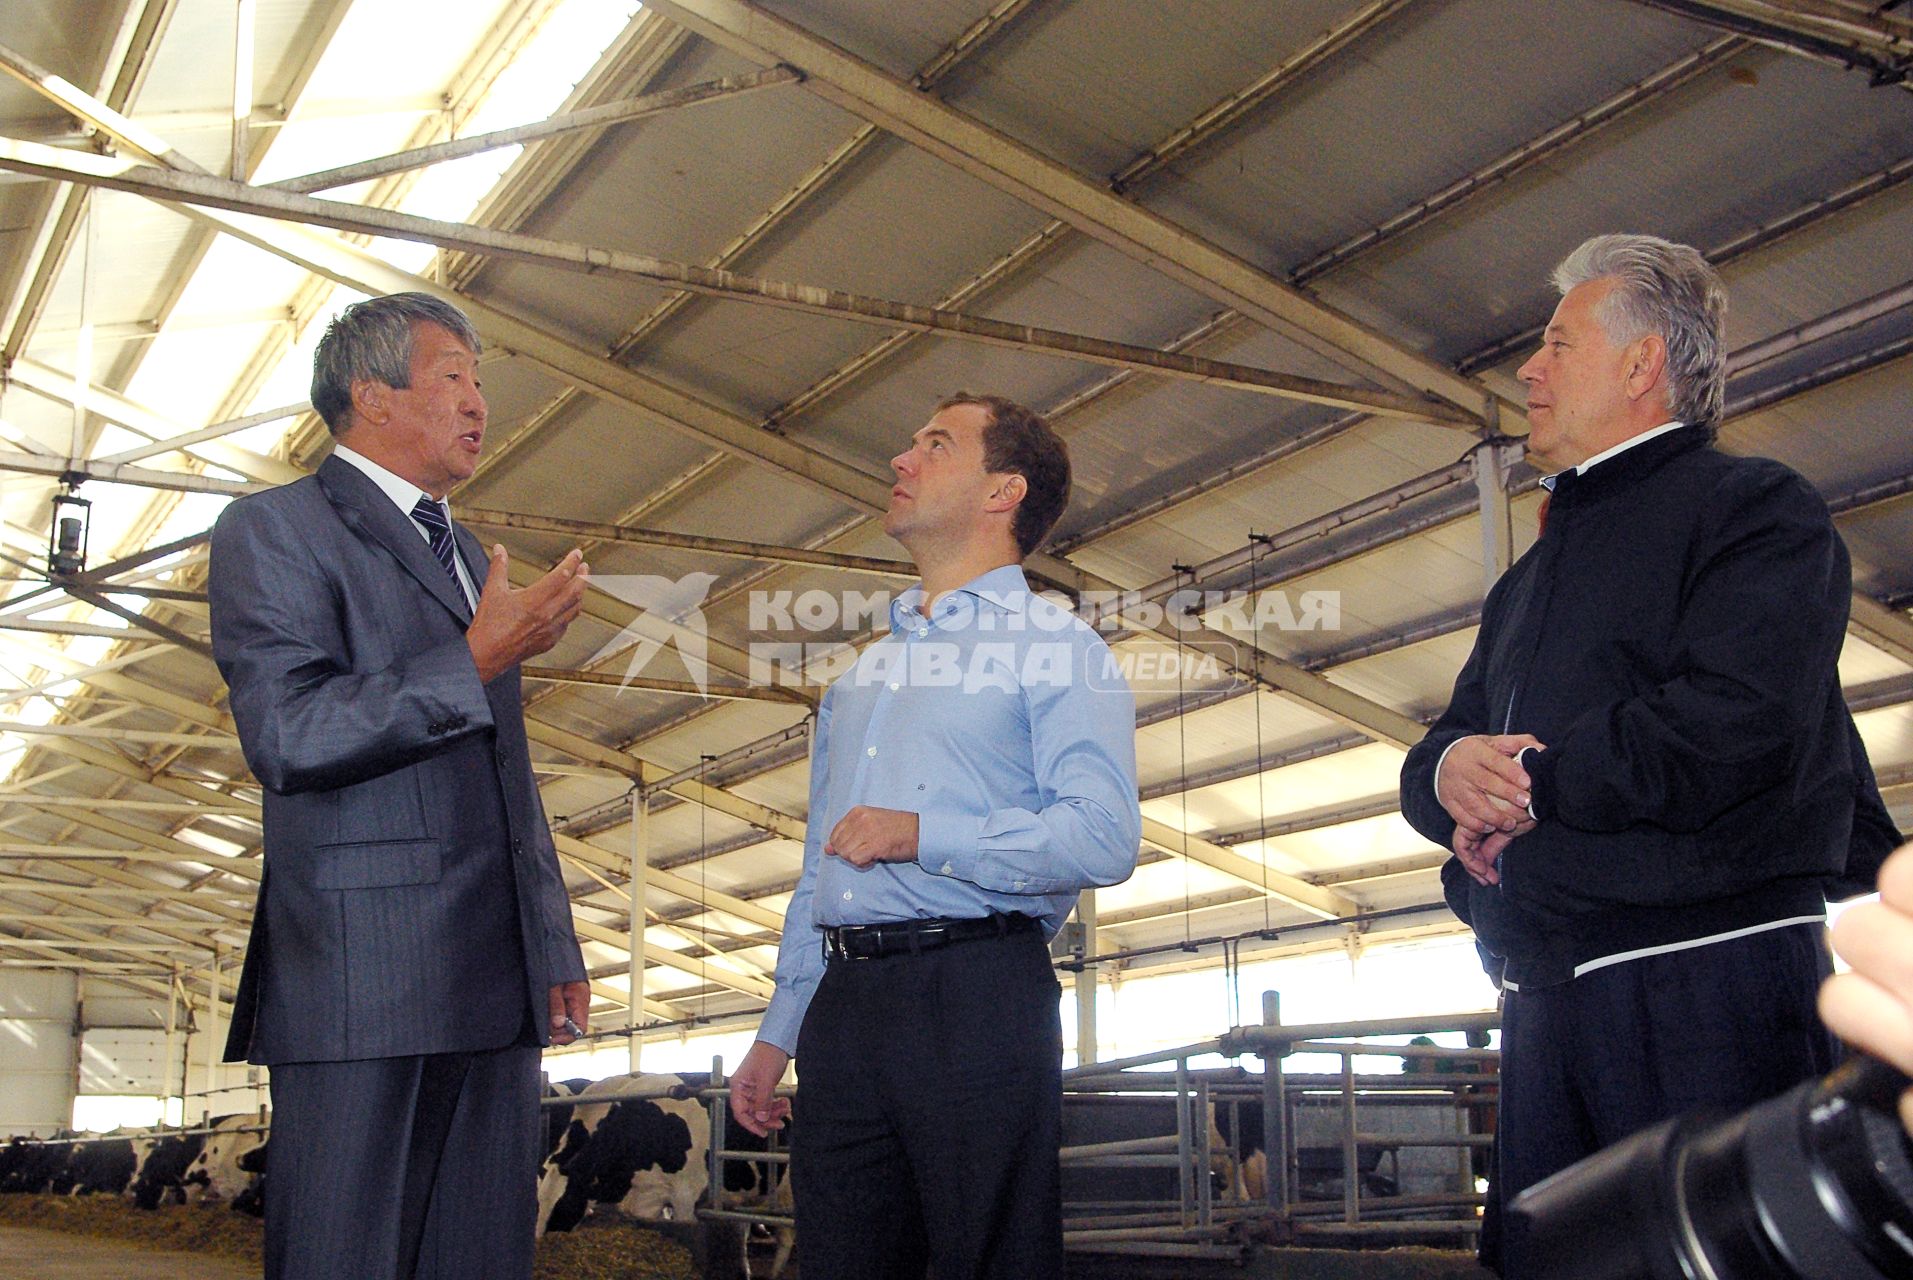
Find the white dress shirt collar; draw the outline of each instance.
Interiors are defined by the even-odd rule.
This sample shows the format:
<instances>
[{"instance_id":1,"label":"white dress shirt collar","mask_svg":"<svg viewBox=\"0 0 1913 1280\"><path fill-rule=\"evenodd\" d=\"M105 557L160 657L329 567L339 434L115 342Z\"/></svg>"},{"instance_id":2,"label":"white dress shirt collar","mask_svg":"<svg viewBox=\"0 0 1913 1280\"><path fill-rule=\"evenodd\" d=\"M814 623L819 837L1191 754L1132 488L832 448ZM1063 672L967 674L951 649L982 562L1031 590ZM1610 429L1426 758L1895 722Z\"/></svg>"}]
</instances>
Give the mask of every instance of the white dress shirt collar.
<instances>
[{"instance_id":1,"label":"white dress shirt collar","mask_svg":"<svg viewBox=\"0 0 1913 1280\"><path fill-rule=\"evenodd\" d=\"M343 445L334 444L334 454L366 475L401 511L410 520L419 497L431 497L424 490L367 457Z\"/></svg>"},{"instance_id":2,"label":"white dress shirt collar","mask_svg":"<svg viewBox=\"0 0 1913 1280\"><path fill-rule=\"evenodd\" d=\"M1571 469L1578 475L1584 475L1595 466L1611 459L1636 446L1685 426L1681 421L1671 421L1660 426L1633 436L1585 460ZM1543 478L1542 485L1552 491L1556 479L1561 472Z\"/></svg>"}]
</instances>

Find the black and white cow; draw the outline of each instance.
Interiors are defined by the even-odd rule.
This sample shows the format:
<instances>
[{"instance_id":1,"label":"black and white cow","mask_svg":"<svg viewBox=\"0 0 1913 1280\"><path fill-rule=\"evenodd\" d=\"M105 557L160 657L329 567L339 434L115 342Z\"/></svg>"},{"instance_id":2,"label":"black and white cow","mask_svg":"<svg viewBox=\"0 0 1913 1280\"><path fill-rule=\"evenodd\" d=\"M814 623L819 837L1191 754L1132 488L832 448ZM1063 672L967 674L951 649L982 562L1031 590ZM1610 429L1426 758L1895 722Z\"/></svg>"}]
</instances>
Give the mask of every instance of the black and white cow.
<instances>
[{"instance_id":1,"label":"black and white cow","mask_svg":"<svg viewBox=\"0 0 1913 1280\"><path fill-rule=\"evenodd\" d=\"M99 1140L74 1144L61 1181L70 1183L70 1195L122 1194L137 1174L138 1143L147 1130L122 1128Z\"/></svg>"},{"instance_id":2,"label":"black and white cow","mask_svg":"<svg viewBox=\"0 0 1913 1280\"><path fill-rule=\"evenodd\" d=\"M212 1121L213 1132L207 1136L203 1147L181 1177L182 1192L189 1203L203 1199L229 1203L233 1208L259 1216L268 1134L262 1131L257 1113L241 1113Z\"/></svg>"},{"instance_id":3,"label":"black and white cow","mask_svg":"<svg viewBox=\"0 0 1913 1280\"><path fill-rule=\"evenodd\" d=\"M68 1172L74 1148L69 1144L15 1136L0 1155L0 1192L37 1194L53 1190L63 1195L72 1189L73 1183ZM55 1135L57 1139L72 1136L64 1130Z\"/></svg>"},{"instance_id":4,"label":"black and white cow","mask_svg":"<svg viewBox=\"0 0 1913 1280\"><path fill-rule=\"evenodd\" d=\"M690 1221L709 1184L708 1156L710 1131L707 1108L694 1096L709 1077L693 1075L626 1075L587 1084L540 1170L538 1231L569 1231L596 1206L612 1206L636 1219ZM593 1096L629 1092L653 1093L658 1096L593 1103Z\"/></svg>"},{"instance_id":5,"label":"black and white cow","mask_svg":"<svg viewBox=\"0 0 1913 1280\"><path fill-rule=\"evenodd\" d=\"M133 1145L138 1158L137 1167L126 1193L140 1209L154 1210L165 1200L176 1204L185 1202L184 1176L205 1145L205 1135L198 1133L168 1133L159 1136L135 1139Z\"/></svg>"}]
</instances>

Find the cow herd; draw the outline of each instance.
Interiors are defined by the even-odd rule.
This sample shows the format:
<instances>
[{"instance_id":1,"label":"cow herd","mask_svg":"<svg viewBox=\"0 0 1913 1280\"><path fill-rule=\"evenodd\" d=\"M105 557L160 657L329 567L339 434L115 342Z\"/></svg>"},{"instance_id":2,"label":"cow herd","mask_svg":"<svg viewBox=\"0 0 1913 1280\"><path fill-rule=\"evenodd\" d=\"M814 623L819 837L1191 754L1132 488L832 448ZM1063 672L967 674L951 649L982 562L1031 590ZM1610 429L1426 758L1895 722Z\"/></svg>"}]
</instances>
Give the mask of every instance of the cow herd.
<instances>
[{"instance_id":1,"label":"cow herd","mask_svg":"<svg viewBox=\"0 0 1913 1280\"><path fill-rule=\"evenodd\" d=\"M568 1232L593 1212L611 1209L638 1220L691 1222L710 1187L711 1114L697 1095L709 1081L702 1075L637 1075L548 1085L547 1141L537 1174L537 1232ZM256 1216L262 1213L269 1141L258 1114L250 1113L214 1119L200 1132L120 1130L99 1139L43 1141L16 1137L0 1148L0 1192L117 1195L146 1210L167 1203L217 1202ZM788 1216L792 1209L779 1162L727 1161L723 1172L726 1205L755 1207ZM766 1143L735 1126L724 1137L729 1149L762 1151ZM788 1229L779 1234L775 1272L781 1272L792 1247Z\"/></svg>"},{"instance_id":2,"label":"cow herd","mask_svg":"<svg viewBox=\"0 0 1913 1280\"><path fill-rule=\"evenodd\" d=\"M248 1113L213 1119L205 1132L173 1132L124 1129L93 1140L11 1138L0 1150L0 1192L76 1195L105 1194L123 1196L141 1209L153 1209L164 1203L222 1202L257 1217L262 1211L267 1137L256 1114Z\"/></svg>"}]
</instances>

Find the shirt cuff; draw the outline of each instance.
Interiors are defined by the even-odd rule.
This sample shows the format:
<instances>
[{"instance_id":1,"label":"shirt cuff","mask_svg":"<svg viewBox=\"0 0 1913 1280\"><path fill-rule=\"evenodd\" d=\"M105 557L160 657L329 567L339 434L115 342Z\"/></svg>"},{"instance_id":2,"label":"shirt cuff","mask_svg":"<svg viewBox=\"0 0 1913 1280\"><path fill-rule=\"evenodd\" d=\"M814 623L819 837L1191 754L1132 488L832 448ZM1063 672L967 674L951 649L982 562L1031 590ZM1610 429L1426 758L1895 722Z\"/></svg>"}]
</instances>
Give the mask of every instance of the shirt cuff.
<instances>
[{"instance_id":1,"label":"shirt cuff","mask_svg":"<svg viewBox=\"0 0 1913 1280\"><path fill-rule=\"evenodd\" d=\"M1517 753L1516 760L1528 774L1530 780L1528 813L1536 822L1545 820L1552 816L1554 808L1554 789L1553 774L1557 759L1546 748L1528 747Z\"/></svg>"},{"instance_id":2,"label":"shirt cuff","mask_svg":"<svg viewBox=\"0 0 1913 1280\"><path fill-rule=\"evenodd\" d=\"M917 862L921 870L931 874L975 882L985 817L973 815L921 813L919 819Z\"/></svg>"},{"instance_id":3,"label":"shirt cuff","mask_svg":"<svg viewBox=\"0 0 1913 1280\"><path fill-rule=\"evenodd\" d=\"M1446 757L1463 739L1458 737L1446 747L1438 758L1432 777L1432 787L1438 804L1441 803L1439 784L1439 776Z\"/></svg>"}]
</instances>

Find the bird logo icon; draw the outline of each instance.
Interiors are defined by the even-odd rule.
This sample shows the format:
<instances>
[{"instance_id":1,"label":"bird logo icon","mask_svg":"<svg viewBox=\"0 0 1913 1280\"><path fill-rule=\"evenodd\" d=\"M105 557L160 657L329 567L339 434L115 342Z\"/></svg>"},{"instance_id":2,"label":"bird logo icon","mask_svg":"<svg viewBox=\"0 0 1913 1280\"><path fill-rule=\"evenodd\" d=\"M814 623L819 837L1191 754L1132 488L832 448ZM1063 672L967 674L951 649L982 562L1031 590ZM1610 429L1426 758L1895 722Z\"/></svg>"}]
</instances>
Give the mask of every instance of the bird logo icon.
<instances>
[{"instance_id":1,"label":"bird logo icon","mask_svg":"<svg viewBox=\"0 0 1913 1280\"><path fill-rule=\"evenodd\" d=\"M627 687L666 646L674 643L690 679L701 692L708 691L707 626L701 607L718 575L696 571L675 580L657 575L591 575L590 585L639 610L637 616L586 662L592 668L629 648L620 690Z\"/></svg>"}]
</instances>

